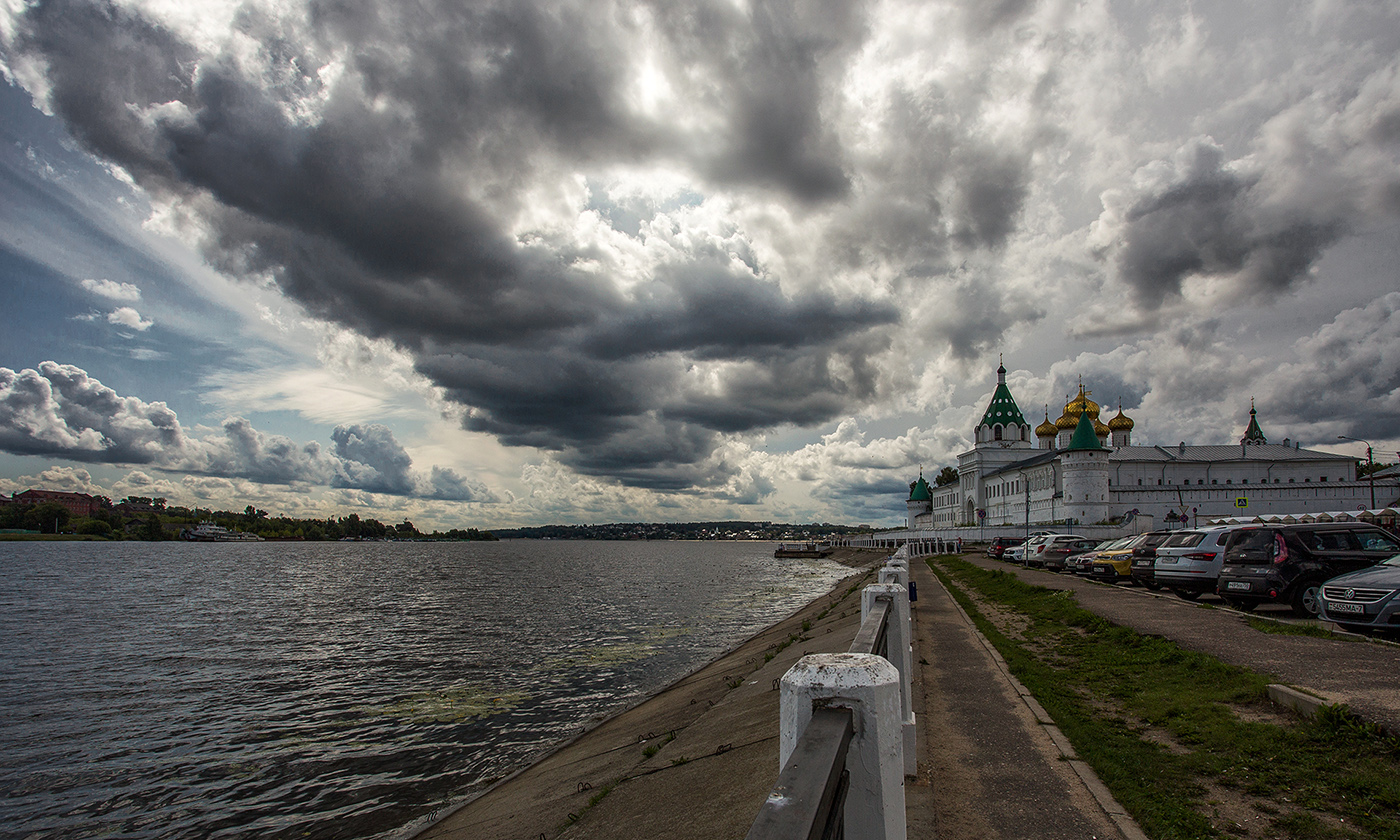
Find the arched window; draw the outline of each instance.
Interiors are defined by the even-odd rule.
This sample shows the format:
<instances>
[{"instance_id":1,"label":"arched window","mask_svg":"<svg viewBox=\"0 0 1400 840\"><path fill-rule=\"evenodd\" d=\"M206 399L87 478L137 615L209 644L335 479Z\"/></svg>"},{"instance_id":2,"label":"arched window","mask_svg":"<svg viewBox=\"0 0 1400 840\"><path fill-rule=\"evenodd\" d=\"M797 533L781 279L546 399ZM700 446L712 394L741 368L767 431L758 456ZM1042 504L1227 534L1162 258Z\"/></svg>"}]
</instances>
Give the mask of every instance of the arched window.
<instances>
[{"instance_id":1,"label":"arched window","mask_svg":"<svg viewBox=\"0 0 1400 840\"><path fill-rule=\"evenodd\" d=\"M993 427L993 432L994 440L999 441L1003 439L1002 426L998 425Z\"/></svg>"}]
</instances>

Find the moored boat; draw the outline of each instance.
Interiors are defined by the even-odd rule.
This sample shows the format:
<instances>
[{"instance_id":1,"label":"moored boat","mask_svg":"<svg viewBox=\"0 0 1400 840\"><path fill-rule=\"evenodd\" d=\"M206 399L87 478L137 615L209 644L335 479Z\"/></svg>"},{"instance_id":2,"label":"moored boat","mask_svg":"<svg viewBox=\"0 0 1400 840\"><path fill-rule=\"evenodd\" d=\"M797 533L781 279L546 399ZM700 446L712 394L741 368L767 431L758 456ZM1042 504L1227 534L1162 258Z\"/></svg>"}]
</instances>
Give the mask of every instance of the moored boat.
<instances>
[{"instance_id":1,"label":"moored boat","mask_svg":"<svg viewBox=\"0 0 1400 840\"><path fill-rule=\"evenodd\" d=\"M206 521L191 529L187 529L182 532L182 537L188 541L219 542L263 541L262 537L256 534L231 530L222 526Z\"/></svg>"}]
</instances>

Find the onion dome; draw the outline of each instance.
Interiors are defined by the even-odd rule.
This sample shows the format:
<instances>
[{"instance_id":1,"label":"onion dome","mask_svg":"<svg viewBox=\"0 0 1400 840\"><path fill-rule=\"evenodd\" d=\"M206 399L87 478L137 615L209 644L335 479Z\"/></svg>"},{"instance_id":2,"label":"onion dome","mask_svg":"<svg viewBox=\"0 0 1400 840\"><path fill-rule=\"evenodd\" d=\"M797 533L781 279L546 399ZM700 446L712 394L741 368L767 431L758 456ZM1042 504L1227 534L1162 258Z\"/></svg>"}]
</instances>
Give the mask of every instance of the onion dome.
<instances>
[{"instance_id":1,"label":"onion dome","mask_svg":"<svg viewBox=\"0 0 1400 840\"><path fill-rule=\"evenodd\" d=\"M1095 434L1101 438L1107 437L1111 432L1111 427L1102 423L1096 419L1092 419L1091 422Z\"/></svg>"},{"instance_id":2,"label":"onion dome","mask_svg":"<svg viewBox=\"0 0 1400 840\"><path fill-rule=\"evenodd\" d=\"M1091 420L1096 421L1100 413L1100 405L1088 398L1088 394L1093 393L1085 390L1082 383L1080 383L1078 397L1066 406L1066 413L1076 415L1087 413Z\"/></svg>"},{"instance_id":3,"label":"onion dome","mask_svg":"<svg viewBox=\"0 0 1400 840\"><path fill-rule=\"evenodd\" d=\"M1122 408L1120 403L1118 412L1107 424L1110 430L1115 431L1131 431L1136 423L1123 413Z\"/></svg>"},{"instance_id":4,"label":"onion dome","mask_svg":"<svg viewBox=\"0 0 1400 840\"><path fill-rule=\"evenodd\" d=\"M1059 427L1048 419L1048 405L1046 408L1046 420L1035 428L1035 433L1038 438L1053 437L1058 433Z\"/></svg>"},{"instance_id":5,"label":"onion dome","mask_svg":"<svg viewBox=\"0 0 1400 840\"><path fill-rule=\"evenodd\" d=\"M920 471L919 479L911 485L911 491L909 501L927 501L931 500L931 492L928 484Z\"/></svg>"},{"instance_id":6,"label":"onion dome","mask_svg":"<svg viewBox=\"0 0 1400 840\"><path fill-rule=\"evenodd\" d=\"M1054 423L1059 431L1073 431L1077 426L1079 414L1071 412L1069 400L1067 399L1064 412Z\"/></svg>"}]
</instances>

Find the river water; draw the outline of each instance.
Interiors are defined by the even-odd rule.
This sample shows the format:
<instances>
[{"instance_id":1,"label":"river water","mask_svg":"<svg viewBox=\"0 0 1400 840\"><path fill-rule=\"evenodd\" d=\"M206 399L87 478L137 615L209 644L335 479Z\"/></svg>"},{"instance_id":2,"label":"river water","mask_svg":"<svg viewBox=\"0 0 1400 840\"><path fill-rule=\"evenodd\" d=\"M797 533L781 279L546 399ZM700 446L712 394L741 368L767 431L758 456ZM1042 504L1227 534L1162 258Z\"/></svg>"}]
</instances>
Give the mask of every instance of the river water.
<instances>
[{"instance_id":1,"label":"river water","mask_svg":"<svg viewBox=\"0 0 1400 840\"><path fill-rule=\"evenodd\" d=\"M508 773L589 724L653 693L828 590L850 570L826 560L774 560L772 543L507 541L498 543L0 543L0 837L33 840L117 835L136 838L382 838Z\"/></svg>"}]
</instances>

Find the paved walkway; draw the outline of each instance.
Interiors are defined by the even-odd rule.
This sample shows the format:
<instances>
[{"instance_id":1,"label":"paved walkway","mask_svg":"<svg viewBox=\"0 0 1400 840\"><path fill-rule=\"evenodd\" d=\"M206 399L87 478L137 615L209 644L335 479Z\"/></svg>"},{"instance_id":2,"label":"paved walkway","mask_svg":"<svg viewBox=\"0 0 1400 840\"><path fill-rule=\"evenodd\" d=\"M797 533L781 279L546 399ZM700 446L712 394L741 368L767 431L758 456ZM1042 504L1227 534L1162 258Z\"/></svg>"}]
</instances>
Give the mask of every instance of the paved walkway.
<instances>
[{"instance_id":1,"label":"paved walkway","mask_svg":"<svg viewBox=\"0 0 1400 840\"><path fill-rule=\"evenodd\" d=\"M802 654L846 651L859 628L859 593L846 591L875 579L864 573L647 702L604 723L416 835L426 839L514 840L568 838L701 840L744 837L778 773L778 679ZM910 565L920 598L914 605L917 716L920 746L917 777L905 782L909 838L1142 838L1131 821L1121 814L1084 765L1066 758L1069 746L1014 680L921 561Z\"/></svg>"},{"instance_id":2,"label":"paved walkway","mask_svg":"<svg viewBox=\"0 0 1400 840\"><path fill-rule=\"evenodd\" d=\"M1088 767L1075 759L1072 748L1043 710L1008 672L1004 662L981 636L921 559L911 563L911 576L919 593L914 614L915 660L920 662L914 691L922 706L916 709L920 733L919 777L905 788L910 838L1143 838L1141 831L1113 800Z\"/></svg>"}]
</instances>

